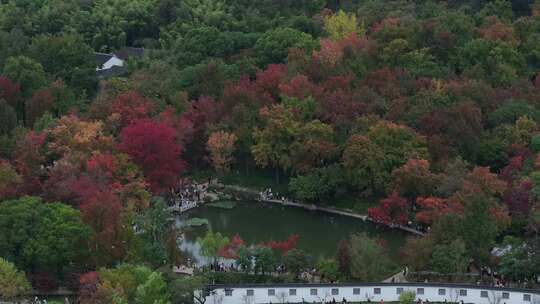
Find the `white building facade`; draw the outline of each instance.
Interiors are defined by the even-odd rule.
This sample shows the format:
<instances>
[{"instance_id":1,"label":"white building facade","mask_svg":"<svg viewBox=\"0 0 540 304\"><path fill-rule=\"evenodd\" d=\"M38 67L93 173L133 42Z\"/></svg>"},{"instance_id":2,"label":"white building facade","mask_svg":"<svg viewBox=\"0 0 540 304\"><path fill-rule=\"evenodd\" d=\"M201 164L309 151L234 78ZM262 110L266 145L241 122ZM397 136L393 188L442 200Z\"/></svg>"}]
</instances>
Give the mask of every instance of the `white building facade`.
<instances>
[{"instance_id":1,"label":"white building facade","mask_svg":"<svg viewBox=\"0 0 540 304\"><path fill-rule=\"evenodd\" d=\"M96 69L97 71L110 69L115 66L123 67L124 65L124 60L123 60L119 58L115 55L113 55L104 63L103 63L101 67L97 67Z\"/></svg>"},{"instance_id":2,"label":"white building facade","mask_svg":"<svg viewBox=\"0 0 540 304\"><path fill-rule=\"evenodd\" d=\"M377 283L373 284L301 284L245 285L209 285L204 289L195 293L194 303L217 304L257 304L280 303L330 303L334 300L341 304L345 298L347 303L356 302L374 302L378 303L382 300L386 302L399 301L400 294L406 291L415 292L417 300L433 302L442 302L486 304L540 304L540 290L501 288L486 286L451 284L405 283Z\"/></svg>"}]
</instances>

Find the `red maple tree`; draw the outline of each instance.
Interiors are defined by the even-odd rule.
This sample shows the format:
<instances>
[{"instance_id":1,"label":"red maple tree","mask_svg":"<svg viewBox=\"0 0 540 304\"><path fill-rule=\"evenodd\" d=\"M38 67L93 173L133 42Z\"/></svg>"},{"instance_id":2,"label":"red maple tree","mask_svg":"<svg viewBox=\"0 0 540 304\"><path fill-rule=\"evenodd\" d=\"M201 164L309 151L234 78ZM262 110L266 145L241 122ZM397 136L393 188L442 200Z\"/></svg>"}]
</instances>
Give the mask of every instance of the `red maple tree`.
<instances>
[{"instance_id":1,"label":"red maple tree","mask_svg":"<svg viewBox=\"0 0 540 304\"><path fill-rule=\"evenodd\" d=\"M408 220L408 216L409 204L405 198L401 197L396 193L393 193L391 196L380 201L379 205L368 209L368 214L370 218L377 222L388 224L398 224L403 225L407 224Z\"/></svg>"},{"instance_id":2,"label":"red maple tree","mask_svg":"<svg viewBox=\"0 0 540 304\"><path fill-rule=\"evenodd\" d=\"M227 245L220 249L218 253L218 256L228 259L234 259L238 258L238 250L245 245L245 243L238 233L236 234Z\"/></svg>"},{"instance_id":3,"label":"red maple tree","mask_svg":"<svg viewBox=\"0 0 540 304\"><path fill-rule=\"evenodd\" d=\"M116 98L113 103L111 109L113 113L119 115L120 124L122 127L127 125L136 120L150 118L153 113L156 109L155 103L151 100L141 95L135 91L127 91Z\"/></svg>"},{"instance_id":4,"label":"red maple tree","mask_svg":"<svg viewBox=\"0 0 540 304\"><path fill-rule=\"evenodd\" d=\"M463 210L463 205L454 199L453 198L447 199L436 197L419 197L416 202L420 210L416 214L416 220L420 223L427 225L431 225L444 215L451 213L461 213Z\"/></svg>"},{"instance_id":5,"label":"red maple tree","mask_svg":"<svg viewBox=\"0 0 540 304\"><path fill-rule=\"evenodd\" d=\"M96 191L93 196L80 205L81 214L84 222L91 227L94 233L89 248L92 253L92 257L95 265L106 265L114 261L121 260L125 253L125 245L123 241L122 230L122 205L120 200L117 195L109 191L104 192Z\"/></svg>"},{"instance_id":6,"label":"red maple tree","mask_svg":"<svg viewBox=\"0 0 540 304\"><path fill-rule=\"evenodd\" d=\"M271 240L265 243L263 243L263 246L270 248L273 250L277 251L284 255L285 254L289 251L293 249L297 246L299 238L299 234L291 234L286 240L282 241L277 241Z\"/></svg>"},{"instance_id":7,"label":"red maple tree","mask_svg":"<svg viewBox=\"0 0 540 304\"><path fill-rule=\"evenodd\" d=\"M186 166L185 162L181 159L182 153L182 147L177 140L176 130L167 124L150 120L138 120L121 130L121 141L119 146L120 150L130 155L134 162L139 165L148 181L153 192L157 193L174 185L183 172Z\"/></svg>"},{"instance_id":8,"label":"red maple tree","mask_svg":"<svg viewBox=\"0 0 540 304\"><path fill-rule=\"evenodd\" d=\"M8 78L4 76L0 76L0 99L3 99L7 101L11 106L15 106L15 103L19 96L20 92L20 85L15 83Z\"/></svg>"}]
</instances>

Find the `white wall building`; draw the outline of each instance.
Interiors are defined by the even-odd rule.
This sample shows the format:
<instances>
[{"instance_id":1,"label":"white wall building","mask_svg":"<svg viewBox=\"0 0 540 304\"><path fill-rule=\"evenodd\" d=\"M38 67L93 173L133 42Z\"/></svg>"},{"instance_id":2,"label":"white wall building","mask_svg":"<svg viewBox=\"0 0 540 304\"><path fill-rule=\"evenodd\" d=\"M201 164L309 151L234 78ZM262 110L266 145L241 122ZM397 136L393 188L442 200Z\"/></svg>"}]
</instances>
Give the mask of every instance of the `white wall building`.
<instances>
[{"instance_id":1,"label":"white wall building","mask_svg":"<svg viewBox=\"0 0 540 304\"><path fill-rule=\"evenodd\" d=\"M373 302L378 303L382 300L386 302L399 301L399 295L405 291L412 291L416 293L416 299L428 300L432 302L459 302L481 304L540 304L540 290L517 289L470 285L454 284L406 283L379 283L369 284L285 284L263 285L209 285L204 289L195 293L194 303L217 304L257 304L280 303L321 303L334 301L341 303L345 298L347 302Z\"/></svg>"},{"instance_id":2,"label":"white wall building","mask_svg":"<svg viewBox=\"0 0 540 304\"><path fill-rule=\"evenodd\" d=\"M132 58L136 58L140 59L144 57L145 52L143 48L125 47L111 54L98 52L94 53L95 60L96 64L96 70L98 78L107 78L121 76L125 75L128 71L126 66L126 60Z\"/></svg>"},{"instance_id":3,"label":"white wall building","mask_svg":"<svg viewBox=\"0 0 540 304\"><path fill-rule=\"evenodd\" d=\"M111 68L115 66L118 66L123 67L124 65L124 60L123 60L119 58L115 55L114 54L110 56L107 61L104 62L101 66L96 68L97 71L110 69Z\"/></svg>"}]
</instances>

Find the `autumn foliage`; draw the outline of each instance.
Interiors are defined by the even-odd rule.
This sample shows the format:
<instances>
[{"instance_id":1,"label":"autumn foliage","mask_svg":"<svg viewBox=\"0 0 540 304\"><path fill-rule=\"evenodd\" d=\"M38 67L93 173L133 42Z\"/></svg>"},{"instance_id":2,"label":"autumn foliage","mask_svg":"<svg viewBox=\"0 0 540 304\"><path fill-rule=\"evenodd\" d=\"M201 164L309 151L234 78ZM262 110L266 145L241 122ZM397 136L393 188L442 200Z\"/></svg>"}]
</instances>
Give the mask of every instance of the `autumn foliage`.
<instances>
[{"instance_id":1,"label":"autumn foliage","mask_svg":"<svg viewBox=\"0 0 540 304\"><path fill-rule=\"evenodd\" d=\"M523 244L537 238L540 230L540 86L539 1L451 1L227 1L227 9L201 1L159 1L151 11L151 0L131 0L129 10L117 9L121 1L100 1L100 5L87 5L80 1L66 1L57 7L43 0L25 6L15 0L3 0L0 19L0 201L38 195L47 203L59 201L75 209L93 233L85 245L88 254L72 267L83 272L128 261L145 262L149 256L166 250L159 243L143 249L137 221L153 219L153 200L182 185L181 181L203 175L227 183L233 173L262 189L270 187L268 179L273 177L291 200L320 204L364 212L374 221L388 225L408 225L427 234L426 238L407 243L407 259L423 270L442 263L433 257L496 267L486 256L509 234L520 237ZM141 59L130 58L115 78L96 70L95 52L124 53L123 47L150 46ZM298 245L297 234L285 240L265 242L260 255L274 250L284 255ZM354 256L342 242L337 255L340 271L347 274ZM245 244L238 235L218 255L233 259ZM98 274L91 272L81 278L82 294L100 284ZM113 285L97 299L91 299L86 303L112 302ZM21 270L47 281L49 273L30 268ZM167 239L172 249L177 241L172 234Z\"/></svg>"},{"instance_id":2,"label":"autumn foliage","mask_svg":"<svg viewBox=\"0 0 540 304\"><path fill-rule=\"evenodd\" d=\"M227 245L221 248L218 253L219 256L228 259L236 259L238 256L238 250L245 245L245 243L242 239L239 234L236 234L230 241Z\"/></svg>"},{"instance_id":3,"label":"autumn foliage","mask_svg":"<svg viewBox=\"0 0 540 304\"><path fill-rule=\"evenodd\" d=\"M263 246L270 248L282 254L283 255L285 254L296 247L298 243L298 241L300 237L298 234L291 234L286 240L282 241L275 241L273 240L263 243Z\"/></svg>"},{"instance_id":4,"label":"autumn foliage","mask_svg":"<svg viewBox=\"0 0 540 304\"><path fill-rule=\"evenodd\" d=\"M463 212L463 206L458 202L451 198L447 199L435 197L422 197L417 199L416 203L417 203L419 210L416 214L416 219L418 222L428 226L432 225L434 223L442 217L447 214L459 214Z\"/></svg>"},{"instance_id":5,"label":"autumn foliage","mask_svg":"<svg viewBox=\"0 0 540 304\"><path fill-rule=\"evenodd\" d=\"M408 221L408 214L409 204L405 198L400 197L397 193L393 193L390 197L383 199L377 207L369 208L368 213L369 217L375 221L380 223L391 224L406 225Z\"/></svg>"},{"instance_id":6,"label":"autumn foliage","mask_svg":"<svg viewBox=\"0 0 540 304\"><path fill-rule=\"evenodd\" d=\"M229 133L221 131L213 132L209 137L207 147L210 153L210 157L214 168L219 172L225 172L229 171L231 163L233 159L232 155L234 151L234 146L237 139L236 135Z\"/></svg>"},{"instance_id":7,"label":"autumn foliage","mask_svg":"<svg viewBox=\"0 0 540 304\"><path fill-rule=\"evenodd\" d=\"M185 163L181 160L182 146L178 143L175 130L165 123L155 122L151 120L137 120L132 123L123 129L120 136L121 140L119 148L130 156L136 164L140 166L150 185L153 192L157 193L174 185L185 168Z\"/></svg>"}]
</instances>

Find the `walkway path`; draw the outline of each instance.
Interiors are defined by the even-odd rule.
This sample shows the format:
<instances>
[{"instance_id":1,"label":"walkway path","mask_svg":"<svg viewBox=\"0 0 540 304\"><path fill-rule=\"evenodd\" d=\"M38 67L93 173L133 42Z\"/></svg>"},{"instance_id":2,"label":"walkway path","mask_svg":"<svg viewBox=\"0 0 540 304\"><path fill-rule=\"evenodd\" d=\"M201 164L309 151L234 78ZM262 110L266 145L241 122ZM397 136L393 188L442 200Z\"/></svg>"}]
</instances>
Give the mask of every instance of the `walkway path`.
<instances>
[{"instance_id":1,"label":"walkway path","mask_svg":"<svg viewBox=\"0 0 540 304\"><path fill-rule=\"evenodd\" d=\"M179 265L181 266L173 266L172 270L174 273L183 274L191 276L193 276L194 272L195 269L193 267L189 267L184 265Z\"/></svg>"},{"instance_id":2,"label":"walkway path","mask_svg":"<svg viewBox=\"0 0 540 304\"><path fill-rule=\"evenodd\" d=\"M294 202L286 200L268 199L262 201L264 202L296 207L314 211L319 211L345 216L356 218L365 221L371 221L378 224L383 224L381 223L375 222L365 214L360 214L356 213L351 210L335 209L337 208L320 207L313 204L307 204ZM222 185L225 189L252 194L256 197L259 197L259 192L253 189L232 185ZM395 228L414 234L421 236L425 236L425 233L410 227L399 225L391 224L393 225L385 225L391 228Z\"/></svg>"}]
</instances>

